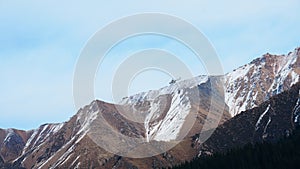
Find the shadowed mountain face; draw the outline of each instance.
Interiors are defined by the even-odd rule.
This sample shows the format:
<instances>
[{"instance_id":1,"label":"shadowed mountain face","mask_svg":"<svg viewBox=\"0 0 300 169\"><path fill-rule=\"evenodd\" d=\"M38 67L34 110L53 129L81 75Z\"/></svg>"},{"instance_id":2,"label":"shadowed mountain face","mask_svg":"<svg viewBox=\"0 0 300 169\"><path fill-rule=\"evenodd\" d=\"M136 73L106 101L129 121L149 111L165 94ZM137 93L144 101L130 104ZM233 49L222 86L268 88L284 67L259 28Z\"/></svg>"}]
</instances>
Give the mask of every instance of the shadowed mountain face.
<instances>
[{"instance_id":1,"label":"shadowed mountain face","mask_svg":"<svg viewBox=\"0 0 300 169\"><path fill-rule=\"evenodd\" d=\"M0 161L3 160L8 161L16 159L21 153L25 145L32 133L32 131L28 131L28 132L20 130L12 129L4 130L0 129L0 143L1 141L0 148L1 159Z\"/></svg>"},{"instance_id":2,"label":"shadowed mountain face","mask_svg":"<svg viewBox=\"0 0 300 169\"><path fill-rule=\"evenodd\" d=\"M266 141L275 141L293 131L294 125L299 124L300 105L299 92L299 83L292 88L290 87L299 81L300 54L299 48L287 55L278 56L267 54L236 70L223 76L210 77L202 76L170 84L169 86L156 90L141 93L125 98L118 104L112 104L99 101L95 101L79 110L69 121L57 124L45 124L34 130L24 131L14 129L0 130L0 168L131 168L151 168L170 167L198 156L226 150L248 143ZM127 158L120 155L137 154L141 152L160 154L147 158ZM201 137L218 126L220 125L210 138L203 144ZM140 140L147 143L160 144L159 148L154 146L146 147L141 146ZM111 150L118 149L119 156L107 151L103 146ZM167 147L168 151L161 154L160 151ZM129 146L130 151L120 149ZM225 93L224 90L223 81L225 81ZM181 140L175 147L175 143ZM133 139L128 141L128 137Z\"/></svg>"},{"instance_id":3,"label":"shadowed mountain face","mask_svg":"<svg viewBox=\"0 0 300 169\"><path fill-rule=\"evenodd\" d=\"M218 127L210 138L203 144L199 145L200 153L199 155L204 155L211 154L215 152L224 152L230 149L243 146L248 143L257 143L266 141L269 142L275 142L282 138L290 135L294 130L296 125L299 125L299 117L300 111L299 107L300 103L300 83L297 83L289 90L270 98L269 100L263 103L259 106L255 108L245 111L224 123L224 124Z\"/></svg>"}]
</instances>

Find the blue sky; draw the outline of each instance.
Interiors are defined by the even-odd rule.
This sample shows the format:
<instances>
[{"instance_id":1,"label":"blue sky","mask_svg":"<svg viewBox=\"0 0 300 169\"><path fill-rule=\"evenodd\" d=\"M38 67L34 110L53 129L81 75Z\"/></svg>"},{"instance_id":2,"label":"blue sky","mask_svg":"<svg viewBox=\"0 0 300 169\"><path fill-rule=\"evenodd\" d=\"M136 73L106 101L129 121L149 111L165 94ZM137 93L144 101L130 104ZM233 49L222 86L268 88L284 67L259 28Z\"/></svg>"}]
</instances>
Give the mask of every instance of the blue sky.
<instances>
[{"instance_id":1,"label":"blue sky","mask_svg":"<svg viewBox=\"0 0 300 169\"><path fill-rule=\"evenodd\" d=\"M202 31L214 46L220 58L225 72L247 63L253 59L267 52L277 54L283 54L287 53L300 45L300 0L288 0L284 1L274 0L261 1L257 0L247 1L230 0L226 1L206 0L197 0L179 1L173 0L155 1L86 1L82 2L45 0L41 1L28 0L24 1L8 1L0 0L0 91L1 95L0 102L0 128L7 128L11 127L25 129L33 129L46 122L60 122L68 120L76 111L73 104L72 89L72 82L75 65L80 52L90 37L98 30L116 19L134 14L148 12L159 12L174 15L186 20ZM192 56L188 51L169 39L151 36L131 39L117 47L106 57L108 65L114 63L109 59L114 55L121 56L144 48L159 47L170 50L181 56L185 63L189 65L195 74L201 73L202 69L197 67ZM154 71L137 77L132 83L131 92L135 93L140 91L164 86L171 77ZM97 73L95 92L98 98L109 101L109 86L110 72L105 77ZM154 74L157 82L150 78Z\"/></svg>"}]
</instances>

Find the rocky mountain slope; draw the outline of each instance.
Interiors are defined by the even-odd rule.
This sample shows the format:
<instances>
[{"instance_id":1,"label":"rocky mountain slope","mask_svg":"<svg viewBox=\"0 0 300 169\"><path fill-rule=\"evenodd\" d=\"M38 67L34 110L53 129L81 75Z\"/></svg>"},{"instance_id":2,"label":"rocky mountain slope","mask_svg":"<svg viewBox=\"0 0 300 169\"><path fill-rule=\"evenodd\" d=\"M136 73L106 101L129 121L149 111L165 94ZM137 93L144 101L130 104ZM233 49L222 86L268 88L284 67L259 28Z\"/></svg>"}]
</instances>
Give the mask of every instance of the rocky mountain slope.
<instances>
[{"instance_id":1,"label":"rocky mountain slope","mask_svg":"<svg viewBox=\"0 0 300 169\"><path fill-rule=\"evenodd\" d=\"M200 108L204 112L204 115L196 115L201 121L202 125L204 125L206 114L210 112L212 107L220 106L219 111L223 111L225 104L223 103L224 97L223 93L222 78L216 77L199 76L193 79L185 80L171 85L158 90L154 90L137 94L128 98L124 98L121 103L123 105L129 107L129 112L133 112L134 116L142 115L142 121L145 125L146 133L146 138L149 140L164 141L169 141L183 138L186 132L181 129L192 127L185 124L185 120L191 115L191 112L198 112ZM216 114L215 118L217 122L222 118ZM225 116L227 119L230 117L227 113ZM219 103L215 105L211 100ZM167 111L161 111L165 109Z\"/></svg>"},{"instance_id":2,"label":"rocky mountain slope","mask_svg":"<svg viewBox=\"0 0 300 169\"><path fill-rule=\"evenodd\" d=\"M286 55L272 55L268 53L259 58L255 59L250 63L243 66L225 75L225 101L229 107L229 111L233 117L234 116L244 111L252 108L257 106L271 97L284 91L290 88L291 86L299 81L300 71L300 48L296 48L293 52L291 52Z\"/></svg>"},{"instance_id":3,"label":"rocky mountain slope","mask_svg":"<svg viewBox=\"0 0 300 169\"><path fill-rule=\"evenodd\" d=\"M211 154L215 152L224 152L230 149L243 146L248 143L269 142L273 142L277 141L282 138L288 136L292 133L295 128L295 126L299 126L299 119L300 111L299 107L300 99L300 83L297 83L290 89L284 92L274 96L257 107L243 112L229 120L222 125L217 128L213 134L205 143L201 145L198 143L200 151L199 156L204 155Z\"/></svg>"},{"instance_id":4,"label":"rocky mountain slope","mask_svg":"<svg viewBox=\"0 0 300 169\"><path fill-rule=\"evenodd\" d=\"M99 101L95 101L81 109L67 122L59 124L47 124L43 125L38 129L27 132L21 131L24 135L24 139L17 139L23 135L19 134L15 137L8 132L13 129L4 130L6 139L10 142L17 151L8 151L15 153L9 157L4 153L0 153L7 167L12 168L111 168L151 168L171 166L193 158L198 153L192 146L192 136L197 132L201 131L204 125L211 104L218 105L222 110L224 104L222 90L219 85L220 83L220 78L212 78L202 77L193 85L182 82L158 91L152 91L157 94L152 94L153 98L145 97L136 102L125 101L120 105L115 105ZM173 141L183 140L180 144L163 154L143 159L139 159L125 158L108 152L96 143L95 139L99 139L115 148L127 146L134 143L126 141L121 141L120 137L114 139L116 133L122 133L121 137L137 138L149 142L162 142L165 146L174 145ZM215 120L221 124L230 118L229 112L224 111L210 120L206 125L210 126ZM133 144L132 151L139 151L137 144ZM124 111L132 114L121 114L120 108L131 111ZM19 146L13 143L17 140L21 140ZM129 120L125 117L135 117L134 121ZM144 120L140 124L138 120ZM210 99L213 98L213 104ZM150 146L149 152L152 151ZM184 158L181 153L185 154ZM197 98L202 98L201 101Z\"/></svg>"},{"instance_id":5,"label":"rocky mountain slope","mask_svg":"<svg viewBox=\"0 0 300 169\"><path fill-rule=\"evenodd\" d=\"M0 142L3 144L0 144L0 148L1 158L2 160L9 161L15 159L21 154L23 149L25 146L25 145L32 133L32 131L28 131L28 132L20 130L13 129L9 129L5 130L0 129Z\"/></svg>"},{"instance_id":6,"label":"rocky mountain slope","mask_svg":"<svg viewBox=\"0 0 300 169\"><path fill-rule=\"evenodd\" d=\"M293 127L292 118L295 123L299 123L300 100L296 101L296 96L290 94L290 98L279 93L286 91L299 80L300 54L300 47L287 55L278 56L267 54L223 76L210 77L202 76L174 83L161 89L145 92L132 96L123 99L120 104L112 104L99 101L95 101L79 110L68 122L57 124L47 124L40 126L37 130L25 131L12 129L0 130L0 168L129 168L155 168L171 166L193 158L199 154L199 150L208 154L217 151L223 151L231 147L242 145L246 143L265 140L275 140L291 131ZM151 153L154 149L141 149L137 140L149 143L162 143L171 149L165 153L147 158L127 158L109 152L97 144L97 140L111 147L119 148L130 145L131 152L119 152L123 155L143 151ZM203 146L199 146L199 131L208 132L224 123ZM280 97L296 103L290 104L282 103L275 97ZM173 143L181 140L182 142L173 148ZM125 137L134 138L130 141L126 141ZM236 116L227 123L231 116ZM294 116L289 112L293 109ZM223 84L225 80L225 94ZM224 96L227 106L224 102Z\"/></svg>"},{"instance_id":7,"label":"rocky mountain slope","mask_svg":"<svg viewBox=\"0 0 300 169\"><path fill-rule=\"evenodd\" d=\"M224 77L225 89L225 103L228 105L230 114L233 117L243 111L253 108L259 105L263 102L267 100L271 97L284 91L289 89L292 85L300 81L300 47L285 55L273 55L268 53L256 59L251 62L236 69L231 72L227 73ZM123 100L122 103L130 102L131 103L139 102L145 98L150 98L157 94L156 92L163 93L174 90L172 87L167 87L157 91L153 91L145 92L132 96ZM192 86L192 80L188 80L181 82L184 86ZM205 80L206 76L200 76L195 78L195 81L201 82L201 80Z\"/></svg>"}]
</instances>

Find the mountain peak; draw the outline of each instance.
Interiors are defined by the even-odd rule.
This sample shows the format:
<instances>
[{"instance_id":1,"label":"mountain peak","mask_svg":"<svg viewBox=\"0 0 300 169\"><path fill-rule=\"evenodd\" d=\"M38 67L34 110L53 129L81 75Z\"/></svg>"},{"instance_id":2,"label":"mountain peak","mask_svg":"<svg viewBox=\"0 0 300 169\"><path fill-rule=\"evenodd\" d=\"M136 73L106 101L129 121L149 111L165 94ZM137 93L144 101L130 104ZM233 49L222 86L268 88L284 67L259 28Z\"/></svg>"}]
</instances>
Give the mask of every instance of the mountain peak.
<instances>
[{"instance_id":1,"label":"mountain peak","mask_svg":"<svg viewBox=\"0 0 300 169\"><path fill-rule=\"evenodd\" d=\"M223 76L199 76L192 79L177 81L158 90L152 90L124 98L120 104L112 104L97 100L82 108L68 121L64 123L41 125L38 129L29 131L22 131L14 129L0 130L0 168L2 163L8 163L14 166L21 166L27 168L130 168L134 166L142 168L149 167L158 168L175 165L177 163L194 158L198 153L195 146L201 143L201 131L205 133L215 128L214 122L217 121L221 129L224 128L223 123L231 118L227 109L223 111L224 105L223 84L225 80L225 102L228 106L231 116L237 116L231 119L238 119L244 121L250 118L254 131L260 132L259 139L264 139L272 135L276 114L272 112L275 105L271 102L265 103L271 97L288 89L300 80L300 47L286 55L274 55L267 53L249 63L242 66ZM115 149L119 146L130 143L132 150L136 148L135 142L123 140L123 136L142 140L143 143L152 142L162 142L166 143L182 141L178 146L162 154L139 161L121 157L98 145L99 141L102 145L108 145ZM298 99L297 104L293 108L294 122L299 123L300 101L296 96L294 100ZM235 123L232 131L238 131L244 123ZM240 112L251 109L255 116ZM291 116L281 112L288 121L291 122ZM218 113L210 113L210 107L214 107ZM227 135L232 132L219 132ZM125 109L124 115L119 108ZM215 101L210 99L216 95ZM247 132L250 136L254 132ZM220 113L222 118L217 117ZM215 107L210 104L215 103ZM209 117L209 113L214 115ZM222 136L217 138L226 138Z\"/></svg>"},{"instance_id":2,"label":"mountain peak","mask_svg":"<svg viewBox=\"0 0 300 169\"><path fill-rule=\"evenodd\" d=\"M272 96L280 93L290 88L294 84L299 81L300 69L299 71L300 63L300 48L297 48L293 51L286 55L273 55L268 53L237 69L225 75L225 86L226 90L225 95L225 101L228 105L230 110L231 115L234 116L248 109L255 107Z\"/></svg>"}]
</instances>

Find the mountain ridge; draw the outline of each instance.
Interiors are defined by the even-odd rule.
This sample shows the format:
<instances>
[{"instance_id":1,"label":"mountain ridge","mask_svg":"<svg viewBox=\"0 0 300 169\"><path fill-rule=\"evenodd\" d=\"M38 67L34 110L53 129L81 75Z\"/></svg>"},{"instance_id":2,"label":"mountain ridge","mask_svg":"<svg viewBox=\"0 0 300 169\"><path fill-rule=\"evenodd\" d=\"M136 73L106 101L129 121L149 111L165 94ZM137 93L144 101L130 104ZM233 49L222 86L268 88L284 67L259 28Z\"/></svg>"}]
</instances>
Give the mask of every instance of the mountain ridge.
<instances>
[{"instance_id":1,"label":"mountain ridge","mask_svg":"<svg viewBox=\"0 0 300 169\"><path fill-rule=\"evenodd\" d=\"M6 163L12 168L24 167L29 168L70 168L91 167L104 168L108 167L125 168L138 166L140 168L172 166L192 158L197 155L197 148L199 139L195 135L204 128L206 119L212 106L211 97L221 111L222 116L216 117L212 120L220 121L219 125L225 124L231 117L238 118L246 113L240 113L257 107L272 97L290 89L292 85L299 81L300 68L300 47L286 55L276 55L266 54L224 76L211 77L201 76L191 79L177 82L161 89L144 92L123 99L119 105L104 102L97 100L82 108L67 122L41 125L38 129L26 131L14 129L0 130L0 163ZM100 116L102 120L107 121L109 126L114 130L124 135L144 139L148 141L170 141L184 139L181 143L166 153L142 160L126 158L110 153L97 145L89 135L92 130L91 126ZM267 117L270 107L266 106L256 121L257 125L253 124L261 134L269 124ZM294 106L295 120L299 121L300 101ZM185 124L188 117L195 117L195 123L190 126ZM121 114L118 110L118 105L127 110L132 114ZM130 122L124 116L133 117L138 121ZM209 122L210 128L205 128L206 132L214 128L213 122ZM208 153L215 149L209 146L210 150L204 149L203 151ZM217 147L219 151L227 148ZM222 84L225 80L225 92ZM141 120L145 125L137 124ZM181 157L184 151L187 157ZM258 121L264 123L263 128ZM246 138L244 142L250 142ZM85 157L81 156L84 151Z\"/></svg>"},{"instance_id":2,"label":"mountain ridge","mask_svg":"<svg viewBox=\"0 0 300 169\"><path fill-rule=\"evenodd\" d=\"M300 71L300 47L294 49L294 51L290 52L286 55L272 55L268 53L256 59L249 63L244 65L225 75L225 86L226 90L225 95L225 101L229 107L229 110L232 116L234 116L245 110L250 109L256 106L265 101L272 96L280 93L290 88L294 84L299 81Z\"/></svg>"},{"instance_id":3,"label":"mountain ridge","mask_svg":"<svg viewBox=\"0 0 300 169\"><path fill-rule=\"evenodd\" d=\"M249 143L275 142L280 139L284 137L289 136L297 126L299 126L298 118L300 113L299 105L300 101L300 81L294 85L290 89L272 97L257 107L247 110L227 121L216 129L212 136L202 145L198 144L200 151L199 156L213 154L213 152L225 152L233 148L241 147Z\"/></svg>"}]
</instances>

